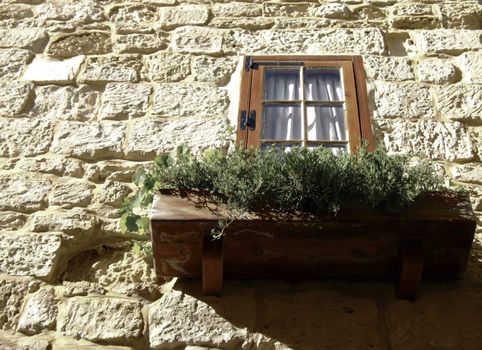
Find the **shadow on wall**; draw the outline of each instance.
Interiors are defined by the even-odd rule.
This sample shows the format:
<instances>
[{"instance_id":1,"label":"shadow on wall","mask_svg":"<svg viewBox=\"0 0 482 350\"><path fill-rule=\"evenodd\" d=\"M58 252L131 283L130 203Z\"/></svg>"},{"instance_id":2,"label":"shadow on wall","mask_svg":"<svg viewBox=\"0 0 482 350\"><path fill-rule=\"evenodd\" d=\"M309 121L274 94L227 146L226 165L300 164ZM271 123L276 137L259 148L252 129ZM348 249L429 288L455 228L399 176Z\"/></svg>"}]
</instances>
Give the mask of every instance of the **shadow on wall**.
<instances>
[{"instance_id":1,"label":"shadow on wall","mask_svg":"<svg viewBox=\"0 0 482 350\"><path fill-rule=\"evenodd\" d=\"M388 283L356 283L309 281L288 282L265 280L226 280L222 297L208 297L201 294L199 280L177 280L172 293L185 293L183 302L164 299L163 310L179 308L171 317L178 318L182 329L177 330L181 341L188 329L196 329L196 339L201 340L204 336L214 339L218 331L220 337L225 336L230 324L254 334L261 343L267 336L265 347L258 345L257 349L291 349L295 350L324 349L457 349L482 349L482 256L482 242L476 240L465 279L455 283L422 283L416 302L402 301L395 299L392 285ZM195 311L183 310L190 303L195 303ZM190 344L193 339L183 339Z\"/></svg>"}]
</instances>

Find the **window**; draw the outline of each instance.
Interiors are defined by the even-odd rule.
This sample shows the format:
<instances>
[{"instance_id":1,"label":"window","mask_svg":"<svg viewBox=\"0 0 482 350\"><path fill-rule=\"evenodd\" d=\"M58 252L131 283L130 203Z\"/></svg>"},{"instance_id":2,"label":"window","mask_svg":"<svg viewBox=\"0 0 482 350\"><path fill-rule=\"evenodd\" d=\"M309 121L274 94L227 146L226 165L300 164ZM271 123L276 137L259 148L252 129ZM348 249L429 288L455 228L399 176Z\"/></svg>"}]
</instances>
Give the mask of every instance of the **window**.
<instances>
[{"instance_id":1,"label":"window","mask_svg":"<svg viewBox=\"0 0 482 350\"><path fill-rule=\"evenodd\" d=\"M311 147L322 146L331 148L335 151L354 152L363 138L373 147L373 138L369 114L364 70L361 56L254 56L245 58L241 87L240 106L237 135L238 143L251 147L280 146L284 147L299 146Z\"/></svg>"}]
</instances>

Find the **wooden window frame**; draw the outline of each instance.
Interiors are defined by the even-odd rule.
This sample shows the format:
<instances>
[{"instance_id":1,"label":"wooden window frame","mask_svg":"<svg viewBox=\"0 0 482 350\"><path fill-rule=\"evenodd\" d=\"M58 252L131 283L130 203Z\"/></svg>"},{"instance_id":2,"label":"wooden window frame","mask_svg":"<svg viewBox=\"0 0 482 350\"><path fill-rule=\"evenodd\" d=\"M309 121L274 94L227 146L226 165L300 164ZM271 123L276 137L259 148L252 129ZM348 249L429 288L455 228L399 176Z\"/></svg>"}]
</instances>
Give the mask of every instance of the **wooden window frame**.
<instances>
[{"instance_id":1,"label":"wooden window frame","mask_svg":"<svg viewBox=\"0 0 482 350\"><path fill-rule=\"evenodd\" d=\"M361 56L244 56L243 69L241 79L240 102L237 124L237 142L244 147L261 147L260 132L262 128L264 66L287 66L291 63L295 66L313 67L338 66L343 70L343 85L345 89L346 118L349 137L349 147L351 152L355 152L363 140L368 143L368 148L373 151L374 141L369 110L366 82L366 77ZM303 141L306 142L306 134Z\"/></svg>"}]
</instances>

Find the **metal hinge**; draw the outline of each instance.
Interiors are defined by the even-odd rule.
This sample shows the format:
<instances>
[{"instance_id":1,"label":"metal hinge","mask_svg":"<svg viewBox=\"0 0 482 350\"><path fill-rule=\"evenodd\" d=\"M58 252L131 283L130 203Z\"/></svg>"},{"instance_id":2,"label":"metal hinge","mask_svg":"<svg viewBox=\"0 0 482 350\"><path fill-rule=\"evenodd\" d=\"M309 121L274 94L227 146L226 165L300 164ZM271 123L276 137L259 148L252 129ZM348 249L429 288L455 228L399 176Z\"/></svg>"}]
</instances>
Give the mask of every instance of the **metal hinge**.
<instances>
[{"instance_id":1,"label":"metal hinge","mask_svg":"<svg viewBox=\"0 0 482 350\"><path fill-rule=\"evenodd\" d=\"M250 113L250 117L249 115L248 121L246 125L248 126L251 131L255 130L256 126L256 112L255 110L251 110Z\"/></svg>"},{"instance_id":2,"label":"metal hinge","mask_svg":"<svg viewBox=\"0 0 482 350\"><path fill-rule=\"evenodd\" d=\"M253 60L251 56L247 56L245 59L245 70L248 71L253 68Z\"/></svg>"},{"instance_id":3,"label":"metal hinge","mask_svg":"<svg viewBox=\"0 0 482 350\"><path fill-rule=\"evenodd\" d=\"M240 125L240 130L245 130L247 125L248 120L247 111L245 110L241 110Z\"/></svg>"}]
</instances>

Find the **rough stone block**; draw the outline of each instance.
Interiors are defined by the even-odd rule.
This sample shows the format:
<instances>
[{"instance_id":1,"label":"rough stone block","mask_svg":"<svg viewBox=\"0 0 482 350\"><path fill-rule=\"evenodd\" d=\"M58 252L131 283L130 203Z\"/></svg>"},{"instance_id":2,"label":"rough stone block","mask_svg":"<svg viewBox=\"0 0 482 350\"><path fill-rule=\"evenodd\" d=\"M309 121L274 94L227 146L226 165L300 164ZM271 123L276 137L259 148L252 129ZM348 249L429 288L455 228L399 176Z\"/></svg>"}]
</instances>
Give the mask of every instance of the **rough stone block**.
<instances>
[{"instance_id":1,"label":"rough stone block","mask_svg":"<svg viewBox=\"0 0 482 350\"><path fill-rule=\"evenodd\" d=\"M452 169L451 173L454 178L459 181L471 183L478 184L482 185L482 165L475 163L469 164L456 167Z\"/></svg>"},{"instance_id":2,"label":"rough stone block","mask_svg":"<svg viewBox=\"0 0 482 350\"><path fill-rule=\"evenodd\" d=\"M461 55L457 58L460 68L463 73L463 81L469 83L482 84L482 52L468 52Z\"/></svg>"},{"instance_id":3,"label":"rough stone block","mask_svg":"<svg viewBox=\"0 0 482 350\"><path fill-rule=\"evenodd\" d=\"M112 181L108 180L101 186L99 200L100 203L116 207L120 207L123 201L132 190L128 185L117 181Z\"/></svg>"},{"instance_id":4,"label":"rough stone block","mask_svg":"<svg viewBox=\"0 0 482 350\"><path fill-rule=\"evenodd\" d=\"M23 176L19 175L4 174L6 175L0 175L0 210L11 210L29 213L46 207L46 199L51 186L49 180L39 176L27 175Z\"/></svg>"},{"instance_id":5,"label":"rough stone block","mask_svg":"<svg viewBox=\"0 0 482 350\"><path fill-rule=\"evenodd\" d=\"M189 56L178 54L161 53L143 57L144 67L141 73L141 77L143 80L167 82L172 82L182 80L190 74L190 70L191 60Z\"/></svg>"},{"instance_id":6,"label":"rough stone block","mask_svg":"<svg viewBox=\"0 0 482 350\"><path fill-rule=\"evenodd\" d=\"M455 66L451 63L449 61L435 58L430 58L422 60L418 63L417 70L418 80L428 83L439 84L444 84L451 83L455 81L457 72Z\"/></svg>"},{"instance_id":7,"label":"rough stone block","mask_svg":"<svg viewBox=\"0 0 482 350\"><path fill-rule=\"evenodd\" d=\"M65 87L53 86L47 86L37 87L35 91L35 96L34 106L29 113L33 117L39 117L43 119L58 120L66 119L69 120L80 120L82 121L95 119L100 103L100 92L87 85L81 85L78 87L69 86Z\"/></svg>"},{"instance_id":8,"label":"rough stone block","mask_svg":"<svg viewBox=\"0 0 482 350\"><path fill-rule=\"evenodd\" d=\"M229 102L226 90L208 85L178 84L159 84L155 89L155 93L152 108L152 114L156 116L167 117L196 117L200 118L204 117L221 118L225 117L228 107Z\"/></svg>"},{"instance_id":9,"label":"rough stone block","mask_svg":"<svg viewBox=\"0 0 482 350\"><path fill-rule=\"evenodd\" d=\"M209 23L210 27L231 29L234 28L239 28L251 30L258 30L270 28L274 26L275 22L275 18L265 17L253 17L249 18L241 17L215 17Z\"/></svg>"},{"instance_id":10,"label":"rough stone block","mask_svg":"<svg viewBox=\"0 0 482 350\"><path fill-rule=\"evenodd\" d=\"M150 304L148 311L149 335L149 342L152 349L174 348L189 344L209 344L210 347L223 347L240 348L242 343L246 340L248 333L246 328L239 328L232 324L223 317L217 313L216 309L206 303L180 291L172 291L162 296L157 302Z\"/></svg>"},{"instance_id":11,"label":"rough stone block","mask_svg":"<svg viewBox=\"0 0 482 350\"><path fill-rule=\"evenodd\" d=\"M128 159L143 160L151 160L154 155L168 152L174 150L178 144L185 144L194 149L205 149L211 147L221 147L225 143L220 139L225 135L227 126L226 120L219 118L214 119L210 118L195 119L189 118L181 119L153 120L146 120L138 121L134 124L133 129L129 137L125 152Z\"/></svg>"},{"instance_id":12,"label":"rough stone block","mask_svg":"<svg viewBox=\"0 0 482 350\"><path fill-rule=\"evenodd\" d=\"M31 60L34 56L30 51L22 49L0 49L0 79L5 80L13 80L20 77L25 67Z\"/></svg>"},{"instance_id":13,"label":"rough stone block","mask_svg":"<svg viewBox=\"0 0 482 350\"><path fill-rule=\"evenodd\" d=\"M199 27L185 26L174 30L171 39L174 51L186 53L200 53L209 54L220 53L223 45L223 31L204 27Z\"/></svg>"},{"instance_id":14,"label":"rough stone block","mask_svg":"<svg viewBox=\"0 0 482 350\"><path fill-rule=\"evenodd\" d=\"M47 52L50 55L56 57L71 57L81 55L97 55L109 53L112 49L112 43L109 33L101 32L86 32L84 33L68 34L55 39L49 46Z\"/></svg>"},{"instance_id":15,"label":"rough stone block","mask_svg":"<svg viewBox=\"0 0 482 350\"><path fill-rule=\"evenodd\" d=\"M107 291L103 287L96 283L92 283L85 281L71 282L67 281L63 283L64 288L63 295L65 297L81 296L85 296L89 294L99 294L104 295Z\"/></svg>"},{"instance_id":16,"label":"rough stone block","mask_svg":"<svg viewBox=\"0 0 482 350\"><path fill-rule=\"evenodd\" d=\"M0 213L0 230L2 230L11 231L20 229L25 223L27 219L27 216L23 214L14 212L2 211Z\"/></svg>"},{"instance_id":17,"label":"rough stone block","mask_svg":"<svg viewBox=\"0 0 482 350\"><path fill-rule=\"evenodd\" d=\"M407 16L394 16L389 19L389 23L391 27L399 29L423 29L440 28L440 18L437 16L415 16L409 15Z\"/></svg>"},{"instance_id":18,"label":"rough stone block","mask_svg":"<svg viewBox=\"0 0 482 350\"><path fill-rule=\"evenodd\" d=\"M139 71L141 67L141 61L136 57L87 57L85 67L81 75L81 81L88 83L94 83L98 82L102 83L111 82L137 82L139 79Z\"/></svg>"},{"instance_id":19,"label":"rough stone block","mask_svg":"<svg viewBox=\"0 0 482 350\"><path fill-rule=\"evenodd\" d=\"M27 69L22 79L32 81L39 83L45 83L62 84L73 83L82 63L84 60L84 56L78 56L64 60L57 60L48 58L36 57Z\"/></svg>"},{"instance_id":20,"label":"rough stone block","mask_svg":"<svg viewBox=\"0 0 482 350\"><path fill-rule=\"evenodd\" d=\"M454 161L468 161L474 159L474 153L473 144L468 131L460 122L448 123L426 120L415 122L410 122L401 120L397 120L381 127L385 130L384 143L387 150L394 153L415 153L423 155L427 158Z\"/></svg>"},{"instance_id":21,"label":"rough stone block","mask_svg":"<svg viewBox=\"0 0 482 350\"><path fill-rule=\"evenodd\" d=\"M460 30L439 29L435 30L414 32L411 34L418 50L423 53L445 53L452 54L470 50L477 50L482 48L480 37L482 34L482 30Z\"/></svg>"},{"instance_id":22,"label":"rough stone block","mask_svg":"<svg viewBox=\"0 0 482 350\"><path fill-rule=\"evenodd\" d=\"M377 83L375 91L375 117L380 118L404 118L433 117L434 115L432 98L428 87L422 84L415 84Z\"/></svg>"},{"instance_id":23,"label":"rough stone block","mask_svg":"<svg viewBox=\"0 0 482 350\"><path fill-rule=\"evenodd\" d=\"M13 334L9 332L0 332L0 348L3 350L48 350L52 348L48 340L40 337L21 336L18 334Z\"/></svg>"},{"instance_id":24,"label":"rough stone block","mask_svg":"<svg viewBox=\"0 0 482 350\"><path fill-rule=\"evenodd\" d=\"M237 63L235 59L229 57L217 58L210 57L204 56L199 56L194 58L192 64L192 72L194 80L204 82L213 82L219 85L224 85L228 83L235 68Z\"/></svg>"},{"instance_id":25,"label":"rough stone block","mask_svg":"<svg viewBox=\"0 0 482 350\"><path fill-rule=\"evenodd\" d=\"M71 208L75 206L80 207L86 207L91 203L93 196L94 185L89 183L77 181L76 182L62 183L55 185L51 192L49 196L49 205L57 205L61 206L65 208Z\"/></svg>"},{"instance_id":26,"label":"rough stone block","mask_svg":"<svg viewBox=\"0 0 482 350\"><path fill-rule=\"evenodd\" d=\"M0 21L19 20L34 17L34 14L32 10L29 6L24 5L8 4L2 3L2 7L0 7Z\"/></svg>"},{"instance_id":27,"label":"rough stone block","mask_svg":"<svg viewBox=\"0 0 482 350\"><path fill-rule=\"evenodd\" d=\"M100 119L112 119L117 120L134 118L144 116L147 110L149 98L152 89L150 85L121 83L110 83L106 85L102 100L102 106L100 110Z\"/></svg>"},{"instance_id":28,"label":"rough stone block","mask_svg":"<svg viewBox=\"0 0 482 350\"><path fill-rule=\"evenodd\" d=\"M0 309L0 329L15 329L18 321L21 308L25 297L28 293L32 293L38 290L41 282L37 280L33 280L25 278L13 277L8 276L0 278L0 305L2 306ZM3 345L1 341L0 345ZM15 350L17 348L11 348Z\"/></svg>"},{"instance_id":29,"label":"rough stone block","mask_svg":"<svg viewBox=\"0 0 482 350\"><path fill-rule=\"evenodd\" d=\"M262 15L262 7L258 4L235 2L230 3L217 3L213 5L212 11L214 16L223 17L254 17Z\"/></svg>"},{"instance_id":30,"label":"rough stone block","mask_svg":"<svg viewBox=\"0 0 482 350\"><path fill-rule=\"evenodd\" d=\"M32 96L32 84L14 81L12 82L0 82L0 91L3 91L0 95L0 117L14 118L15 117L22 117L24 113L27 110L29 102Z\"/></svg>"},{"instance_id":31,"label":"rough stone block","mask_svg":"<svg viewBox=\"0 0 482 350\"><path fill-rule=\"evenodd\" d=\"M410 80L414 79L414 74L412 68L412 62L410 59L403 57L368 56L364 56L364 66L368 77L379 80L398 81Z\"/></svg>"},{"instance_id":32,"label":"rough stone block","mask_svg":"<svg viewBox=\"0 0 482 350\"><path fill-rule=\"evenodd\" d=\"M429 15L433 15L433 11L431 6L427 4L415 3L399 3L391 8L392 15L399 16L412 16Z\"/></svg>"},{"instance_id":33,"label":"rough stone block","mask_svg":"<svg viewBox=\"0 0 482 350\"><path fill-rule=\"evenodd\" d=\"M34 232L47 232L51 231L62 232L71 235L84 235L92 233L98 224L96 216L90 213L85 209L75 208L69 211L43 212L38 212L33 215L31 223L31 230Z\"/></svg>"},{"instance_id":34,"label":"rough stone block","mask_svg":"<svg viewBox=\"0 0 482 350\"><path fill-rule=\"evenodd\" d=\"M310 5L309 3L299 3L279 2L281 3L273 2L264 2L263 5L263 12L264 16L275 17L300 17L307 16Z\"/></svg>"},{"instance_id":35,"label":"rough stone block","mask_svg":"<svg viewBox=\"0 0 482 350\"><path fill-rule=\"evenodd\" d=\"M0 269L3 273L14 276L33 276L44 279L51 280L58 260L61 243L61 239L59 235L54 233L50 234L17 234L14 232L4 232L0 234Z\"/></svg>"},{"instance_id":36,"label":"rough stone block","mask_svg":"<svg viewBox=\"0 0 482 350\"><path fill-rule=\"evenodd\" d=\"M332 3L328 4L319 5L314 12L314 15L318 17L333 19L348 19L353 15L350 9L345 4L337 3Z\"/></svg>"},{"instance_id":37,"label":"rough stone block","mask_svg":"<svg viewBox=\"0 0 482 350\"><path fill-rule=\"evenodd\" d=\"M12 120L10 119L0 119L0 130L3 130L0 134L0 156L5 157L30 156L46 153L50 146L53 134L53 130L52 125L48 122L39 120L19 119ZM21 134L18 130L22 130Z\"/></svg>"},{"instance_id":38,"label":"rough stone block","mask_svg":"<svg viewBox=\"0 0 482 350\"><path fill-rule=\"evenodd\" d=\"M482 125L482 87L479 85L468 85L457 84L453 85L440 87L435 89L436 103L437 108L442 118L446 118L454 120L475 122L479 125Z\"/></svg>"},{"instance_id":39,"label":"rough stone block","mask_svg":"<svg viewBox=\"0 0 482 350\"><path fill-rule=\"evenodd\" d=\"M379 8L375 6L369 5L365 6L362 6L358 7L353 10L353 14L356 18L369 21L370 20L381 20L385 19L386 15L386 13L384 12Z\"/></svg>"},{"instance_id":40,"label":"rough stone block","mask_svg":"<svg viewBox=\"0 0 482 350\"><path fill-rule=\"evenodd\" d=\"M109 17L111 21L118 22L129 22L140 23L153 22L158 20L157 7L150 5L122 5L113 7L109 12Z\"/></svg>"},{"instance_id":41,"label":"rough stone block","mask_svg":"<svg viewBox=\"0 0 482 350\"><path fill-rule=\"evenodd\" d=\"M182 5L174 7L161 7L159 10L159 19L160 27L168 29L188 25L202 25L206 23L209 17L209 12L208 8L204 5Z\"/></svg>"},{"instance_id":42,"label":"rough stone block","mask_svg":"<svg viewBox=\"0 0 482 350\"><path fill-rule=\"evenodd\" d=\"M30 28L23 29L0 29L0 47L12 47L28 49L32 51L37 53L41 53L45 47L47 43L48 39L48 34L44 29Z\"/></svg>"},{"instance_id":43,"label":"rough stone block","mask_svg":"<svg viewBox=\"0 0 482 350\"><path fill-rule=\"evenodd\" d=\"M445 3L441 2L437 5L439 9L444 27L448 28L461 29L461 28L468 29L480 29L480 19L482 14L482 10L479 3L472 2L466 1L464 2L455 2Z\"/></svg>"},{"instance_id":44,"label":"rough stone block","mask_svg":"<svg viewBox=\"0 0 482 350\"><path fill-rule=\"evenodd\" d=\"M44 24L47 22L52 23L52 21L62 21L66 22L71 20L79 24L87 24L105 20L104 11L104 6L95 1L89 0L78 1L74 2L49 0L48 1L38 0L34 0L38 3L42 3L36 7L36 16L40 23ZM31 2L35 1L29 0Z\"/></svg>"},{"instance_id":45,"label":"rough stone block","mask_svg":"<svg viewBox=\"0 0 482 350\"><path fill-rule=\"evenodd\" d=\"M156 33L154 29L150 24L146 24L134 22L116 22L114 28L115 26L115 30L116 34L122 35L131 34L151 34Z\"/></svg>"},{"instance_id":46,"label":"rough stone block","mask_svg":"<svg viewBox=\"0 0 482 350\"><path fill-rule=\"evenodd\" d=\"M141 305L139 302L119 298L95 297L76 297L68 299L65 308L65 313L59 320L57 329L63 334L72 337L86 339L91 341L116 342L125 344L127 342L135 340L141 336L143 324L144 324L141 312Z\"/></svg>"},{"instance_id":47,"label":"rough stone block","mask_svg":"<svg viewBox=\"0 0 482 350\"><path fill-rule=\"evenodd\" d=\"M117 36L114 45L114 51L117 53L135 53L146 54L155 52L166 48L168 44L168 41L166 37L155 34L131 34L125 35Z\"/></svg>"},{"instance_id":48,"label":"rough stone block","mask_svg":"<svg viewBox=\"0 0 482 350\"><path fill-rule=\"evenodd\" d=\"M56 175L59 176L66 176L81 177L84 172L82 164L79 160L75 159L53 156L54 157L24 158L20 159L16 165L15 169L27 172L36 172Z\"/></svg>"},{"instance_id":49,"label":"rough stone block","mask_svg":"<svg viewBox=\"0 0 482 350\"><path fill-rule=\"evenodd\" d=\"M56 305L58 301L55 294L55 290L52 288L46 288L40 290L33 294L28 296L24 307L19 319L17 331L29 335L34 335L46 330L54 330L56 323L56 319L58 310Z\"/></svg>"},{"instance_id":50,"label":"rough stone block","mask_svg":"<svg viewBox=\"0 0 482 350\"><path fill-rule=\"evenodd\" d=\"M124 137L125 125L121 123L111 123L107 124L93 123L68 122L61 123L53 141L51 150L56 153L74 156L81 158L91 159L111 157L118 157L122 155L122 151L121 147Z\"/></svg>"}]
</instances>

